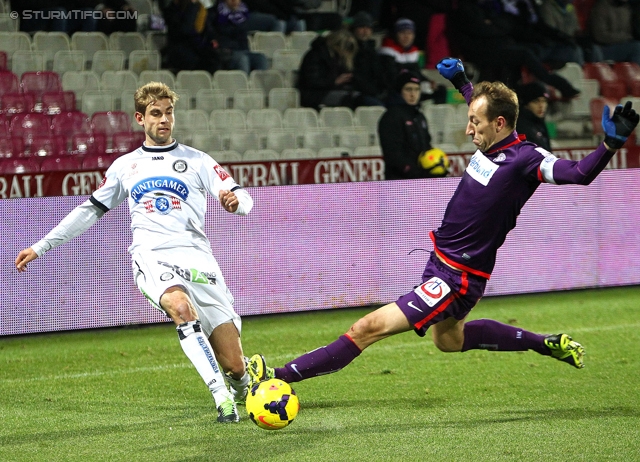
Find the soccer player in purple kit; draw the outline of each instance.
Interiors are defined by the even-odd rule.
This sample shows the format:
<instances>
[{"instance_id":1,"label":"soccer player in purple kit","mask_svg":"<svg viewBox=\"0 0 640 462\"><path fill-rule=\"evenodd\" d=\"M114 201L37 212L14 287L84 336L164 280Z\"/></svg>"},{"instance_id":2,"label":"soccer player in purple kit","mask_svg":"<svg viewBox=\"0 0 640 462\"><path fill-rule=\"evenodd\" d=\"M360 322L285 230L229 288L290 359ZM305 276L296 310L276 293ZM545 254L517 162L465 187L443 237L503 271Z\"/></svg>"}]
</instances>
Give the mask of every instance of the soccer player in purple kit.
<instances>
[{"instance_id":1,"label":"soccer player in purple kit","mask_svg":"<svg viewBox=\"0 0 640 462\"><path fill-rule=\"evenodd\" d=\"M606 106L602 117L605 139L592 153L579 161L561 159L519 136L515 130L518 113L517 94L500 82L480 82L475 89L466 76L462 62L453 58L444 58L437 66L438 71L460 91L469 105L466 133L472 137L477 149L446 209L441 226L430 234L434 247L422 277L423 283L396 301L371 312L354 323L346 333L330 344L307 353L278 368L267 367L264 356L257 354L250 359L248 369L253 383L273 377L289 382L295 382L341 370L370 345L389 336L412 330L422 337L430 327L434 343L442 352L462 352L474 349L497 351L532 351L550 356L578 368L584 367L584 348L567 334L543 335L488 319L481 319L465 322L466 316L481 298L495 264L496 255L524 205L542 182L554 184L590 184L632 133L640 118L629 102L616 107L612 115Z\"/></svg>"}]
</instances>

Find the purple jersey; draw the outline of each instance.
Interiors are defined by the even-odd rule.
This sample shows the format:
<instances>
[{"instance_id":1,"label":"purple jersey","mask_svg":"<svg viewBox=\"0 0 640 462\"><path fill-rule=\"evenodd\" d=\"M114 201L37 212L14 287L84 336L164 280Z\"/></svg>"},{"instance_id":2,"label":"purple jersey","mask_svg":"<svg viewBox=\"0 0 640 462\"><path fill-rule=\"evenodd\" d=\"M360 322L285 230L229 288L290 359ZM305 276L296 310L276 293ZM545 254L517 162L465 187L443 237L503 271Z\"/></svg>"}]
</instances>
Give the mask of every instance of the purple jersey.
<instances>
[{"instance_id":1,"label":"purple jersey","mask_svg":"<svg viewBox=\"0 0 640 462\"><path fill-rule=\"evenodd\" d=\"M509 231L515 227L517 218L522 208L541 183L564 184L568 183L587 184L601 171L614 153L606 149L602 144L591 154L578 162L559 159L544 149L521 139L515 131L506 138L492 146L488 152L476 151L447 207L441 226L431 234L436 254L451 266L488 279L494 267L497 251L504 242ZM460 89L469 103L473 87L470 83Z\"/></svg>"}]
</instances>

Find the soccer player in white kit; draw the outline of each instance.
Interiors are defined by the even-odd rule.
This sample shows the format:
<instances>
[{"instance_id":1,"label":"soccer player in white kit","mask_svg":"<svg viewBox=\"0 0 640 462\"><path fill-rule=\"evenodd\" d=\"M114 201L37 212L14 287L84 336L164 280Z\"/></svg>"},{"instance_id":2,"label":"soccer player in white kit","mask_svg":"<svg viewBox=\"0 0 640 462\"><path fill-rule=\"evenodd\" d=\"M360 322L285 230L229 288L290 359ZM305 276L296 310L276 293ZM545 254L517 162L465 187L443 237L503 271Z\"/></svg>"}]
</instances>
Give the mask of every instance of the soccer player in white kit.
<instances>
[{"instance_id":1,"label":"soccer player in white kit","mask_svg":"<svg viewBox=\"0 0 640 462\"><path fill-rule=\"evenodd\" d=\"M166 84L151 82L135 91L135 120L145 130L146 138L143 146L116 159L108 169L101 184L88 200L74 209L41 240L19 253L15 262L18 271L25 271L29 262L84 232L108 211L128 199L131 218L132 242L129 248L136 285L153 306L163 311L174 321L183 351L193 364L212 393L218 412L218 423L239 422L236 403L244 400L249 382L240 339L241 320L233 308L233 299L211 250L211 245L203 230L206 207L206 192L216 197L227 212L245 216L253 208L253 200L218 163L205 153L180 144L172 136L174 121L174 105L179 97Z\"/></svg>"}]
</instances>

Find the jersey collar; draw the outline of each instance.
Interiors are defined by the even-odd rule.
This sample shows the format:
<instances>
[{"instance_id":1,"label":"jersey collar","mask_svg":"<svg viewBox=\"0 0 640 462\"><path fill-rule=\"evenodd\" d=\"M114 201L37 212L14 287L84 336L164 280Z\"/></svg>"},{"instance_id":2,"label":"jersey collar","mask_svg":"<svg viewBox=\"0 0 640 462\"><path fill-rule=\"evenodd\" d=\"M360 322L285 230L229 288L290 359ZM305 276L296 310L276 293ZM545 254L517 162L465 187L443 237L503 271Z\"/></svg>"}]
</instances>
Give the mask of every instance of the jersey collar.
<instances>
[{"instance_id":1,"label":"jersey collar","mask_svg":"<svg viewBox=\"0 0 640 462\"><path fill-rule=\"evenodd\" d=\"M176 148L178 144L177 140L174 139L174 142L169 145L165 146L147 146L143 143L142 148L144 151L156 153L163 152L167 152L172 150Z\"/></svg>"},{"instance_id":2,"label":"jersey collar","mask_svg":"<svg viewBox=\"0 0 640 462\"><path fill-rule=\"evenodd\" d=\"M511 134L491 148L486 154L490 155L494 154L499 151L503 150L521 142L526 139L525 135L518 135L515 129Z\"/></svg>"}]
</instances>

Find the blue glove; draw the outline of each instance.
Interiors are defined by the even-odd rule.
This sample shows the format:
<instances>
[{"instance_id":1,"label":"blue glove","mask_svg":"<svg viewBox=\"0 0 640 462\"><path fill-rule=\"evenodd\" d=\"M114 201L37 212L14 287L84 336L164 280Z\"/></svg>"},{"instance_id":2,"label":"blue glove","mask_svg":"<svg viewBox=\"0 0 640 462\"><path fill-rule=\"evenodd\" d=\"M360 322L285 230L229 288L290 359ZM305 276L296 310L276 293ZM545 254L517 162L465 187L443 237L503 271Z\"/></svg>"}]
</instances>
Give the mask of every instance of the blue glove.
<instances>
[{"instance_id":1,"label":"blue glove","mask_svg":"<svg viewBox=\"0 0 640 462\"><path fill-rule=\"evenodd\" d=\"M611 117L609 105L604 107L602 118L602 126L605 133L605 137L604 141L608 147L615 150L620 149L639 123L640 117L632 107L632 103L628 100L624 107L621 105L617 105Z\"/></svg>"},{"instance_id":2,"label":"blue glove","mask_svg":"<svg viewBox=\"0 0 640 462\"><path fill-rule=\"evenodd\" d=\"M459 89L469 82L464 70L464 67L461 60L456 58L443 58L436 66L439 73L444 77L453 83L456 89Z\"/></svg>"}]
</instances>

